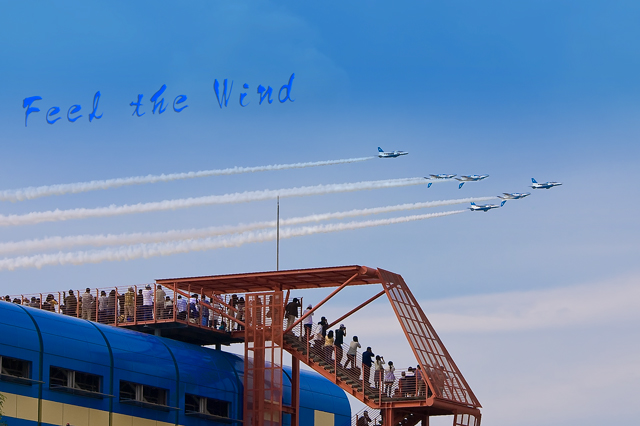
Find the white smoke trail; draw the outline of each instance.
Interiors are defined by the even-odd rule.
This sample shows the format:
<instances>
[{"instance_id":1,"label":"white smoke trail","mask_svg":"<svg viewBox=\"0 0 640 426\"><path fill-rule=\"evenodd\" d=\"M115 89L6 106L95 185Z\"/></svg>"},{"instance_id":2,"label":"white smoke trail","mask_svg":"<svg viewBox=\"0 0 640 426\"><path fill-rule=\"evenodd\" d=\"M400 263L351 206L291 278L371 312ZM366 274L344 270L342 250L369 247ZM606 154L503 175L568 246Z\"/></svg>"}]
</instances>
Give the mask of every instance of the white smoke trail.
<instances>
[{"instance_id":1,"label":"white smoke trail","mask_svg":"<svg viewBox=\"0 0 640 426\"><path fill-rule=\"evenodd\" d=\"M46 196L59 195L70 193L77 193L115 188L126 186L153 183L213 176L293 169L352 163L366 161L377 157L367 157L299 163L270 165L250 167L235 167L223 169L178 173L120 178L63 184L59 184L0 191L0 201L22 201Z\"/></svg>"},{"instance_id":2,"label":"white smoke trail","mask_svg":"<svg viewBox=\"0 0 640 426\"><path fill-rule=\"evenodd\" d=\"M258 232L250 232L226 238L210 238L172 242L145 244L100 250L35 255L0 259L0 270L14 270L20 268L40 268L47 265L77 265L89 263L99 263L105 261L120 261L161 256L231 247L238 247L245 244L276 240L276 230ZM315 234L337 232L409 222L447 216L463 213L468 210L452 211L399 217L394 218L291 228L284 228L280 230L280 238L284 239Z\"/></svg>"},{"instance_id":3,"label":"white smoke trail","mask_svg":"<svg viewBox=\"0 0 640 426\"><path fill-rule=\"evenodd\" d=\"M84 235L61 237L60 236L38 239L0 243L0 255L42 250L61 249L76 246L92 246L127 245L145 243L152 243L210 237L227 234L246 232L276 226L276 220L231 226L223 226L181 230L173 230L162 232ZM468 198L412 203L381 207L351 210L342 212L326 213L286 219L280 221L281 226L288 226L320 221L362 216L452 205L473 202L480 202L492 200L497 197L478 197L474 198Z\"/></svg>"},{"instance_id":4,"label":"white smoke trail","mask_svg":"<svg viewBox=\"0 0 640 426\"><path fill-rule=\"evenodd\" d=\"M28 213L23 215L0 215L0 226L24 225L45 222L113 216L129 214L180 209L208 205L237 203L270 199L302 196L318 195L335 193L398 187L425 184L427 180L420 178L407 178L403 179L397 179L311 186L272 190L251 191L221 195L215 195L193 198L166 200L159 202L140 203L133 205L112 206L95 208L82 208Z\"/></svg>"}]
</instances>

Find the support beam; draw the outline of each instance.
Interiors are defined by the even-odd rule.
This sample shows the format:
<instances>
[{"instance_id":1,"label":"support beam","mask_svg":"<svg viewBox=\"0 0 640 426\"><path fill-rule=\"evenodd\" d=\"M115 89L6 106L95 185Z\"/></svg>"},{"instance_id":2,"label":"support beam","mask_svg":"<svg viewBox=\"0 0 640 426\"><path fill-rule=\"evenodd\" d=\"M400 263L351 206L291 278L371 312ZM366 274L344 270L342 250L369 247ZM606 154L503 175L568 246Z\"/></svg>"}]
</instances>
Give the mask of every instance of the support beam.
<instances>
[{"instance_id":1,"label":"support beam","mask_svg":"<svg viewBox=\"0 0 640 426\"><path fill-rule=\"evenodd\" d=\"M352 281L360 275L359 271L342 284L336 289L328 296L324 299L315 305L312 309L301 316L292 326L285 330L285 333L289 332L302 322L306 317L312 314L319 308L344 288L349 285Z\"/></svg>"},{"instance_id":2,"label":"support beam","mask_svg":"<svg viewBox=\"0 0 640 426\"><path fill-rule=\"evenodd\" d=\"M237 309L223 301L218 295L215 295L216 302L223 306L232 311L237 313L238 311Z\"/></svg>"},{"instance_id":3,"label":"support beam","mask_svg":"<svg viewBox=\"0 0 640 426\"><path fill-rule=\"evenodd\" d=\"M380 297L385 294L385 290L382 290L381 292L364 302L360 305L329 324L328 329L333 327L338 323L339 323L354 313L363 308Z\"/></svg>"},{"instance_id":4,"label":"support beam","mask_svg":"<svg viewBox=\"0 0 640 426\"><path fill-rule=\"evenodd\" d=\"M291 404L293 411L291 415L291 426L299 426L299 406L300 374L300 362L298 358L292 357L292 367L291 400Z\"/></svg>"},{"instance_id":5,"label":"support beam","mask_svg":"<svg viewBox=\"0 0 640 426\"><path fill-rule=\"evenodd\" d=\"M246 326L244 322L230 316L224 312L212 306L206 302L199 301L199 305L207 308L236 323L243 327L245 327Z\"/></svg>"}]
</instances>

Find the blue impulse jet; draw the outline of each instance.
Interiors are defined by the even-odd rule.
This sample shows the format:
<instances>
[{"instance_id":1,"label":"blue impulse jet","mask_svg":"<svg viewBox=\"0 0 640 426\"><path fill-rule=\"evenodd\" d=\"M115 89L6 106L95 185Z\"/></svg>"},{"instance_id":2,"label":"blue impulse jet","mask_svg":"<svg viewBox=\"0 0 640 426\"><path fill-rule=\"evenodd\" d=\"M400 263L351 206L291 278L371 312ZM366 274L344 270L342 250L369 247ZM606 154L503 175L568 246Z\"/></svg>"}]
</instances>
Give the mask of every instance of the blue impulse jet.
<instances>
[{"instance_id":1,"label":"blue impulse jet","mask_svg":"<svg viewBox=\"0 0 640 426\"><path fill-rule=\"evenodd\" d=\"M455 178L456 174L430 174L429 177L425 177L425 179L430 180L434 179L437 180L442 180ZM429 182L431 183L428 183L428 188L430 188L433 182Z\"/></svg>"},{"instance_id":2,"label":"blue impulse jet","mask_svg":"<svg viewBox=\"0 0 640 426\"><path fill-rule=\"evenodd\" d=\"M524 198L532 194L530 193L503 193L503 196L499 196L497 197L503 200L503 204L508 200L514 200Z\"/></svg>"},{"instance_id":3,"label":"blue impulse jet","mask_svg":"<svg viewBox=\"0 0 640 426\"><path fill-rule=\"evenodd\" d=\"M492 209L498 208L503 206L506 202L506 200L503 200L500 205L489 204L481 205L477 205L473 202L471 202L471 207L468 208L472 211L482 211L486 212Z\"/></svg>"},{"instance_id":4,"label":"blue impulse jet","mask_svg":"<svg viewBox=\"0 0 640 426\"><path fill-rule=\"evenodd\" d=\"M482 180L490 176L486 174L484 175L470 175L466 176L464 175L459 177L455 177L455 179L461 182L459 185L459 190L463 186L465 182L478 181Z\"/></svg>"},{"instance_id":5,"label":"blue impulse jet","mask_svg":"<svg viewBox=\"0 0 640 426\"><path fill-rule=\"evenodd\" d=\"M381 158L395 158L403 155L407 155L408 153L409 152L399 151L386 152L380 147L378 147L378 157Z\"/></svg>"},{"instance_id":6,"label":"blue impulse jet","mask_svg":"<svg viewBox=\"0 0 640 426\"><path fill-rule=\"evenodd\" d=\"M552 182L538 183L533 177L532 180L532 184L531 188L536 189L549 189L553 187L562 185L562 183L556 182Z\"/></svg>"}]
</instances>

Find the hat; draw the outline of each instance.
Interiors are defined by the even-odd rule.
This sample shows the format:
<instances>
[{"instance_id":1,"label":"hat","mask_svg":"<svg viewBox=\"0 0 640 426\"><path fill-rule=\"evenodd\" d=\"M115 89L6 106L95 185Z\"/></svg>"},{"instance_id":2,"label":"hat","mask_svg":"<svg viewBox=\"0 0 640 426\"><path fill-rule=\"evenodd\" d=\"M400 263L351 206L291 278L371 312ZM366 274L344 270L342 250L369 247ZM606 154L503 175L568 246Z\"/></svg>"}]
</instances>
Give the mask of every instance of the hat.
<instances>
[{"instance_id":1,"label":"hat","mask_svg":"<svg viewBox=\"0 0 640 426\"><path fill-rule=\"evenodd\" d=\"M129 287L128 291L134 292L132 291L134 291L133 287Z\"/></svg>"},{"instance_id":2,"label":"hat","mask_svg":"<svg viewBox=\"0 0 640 426\"><path fill-rule=\"evenodd\" d=\"M151 286L150 285L146 285L145 288L147 289L151 289Z\"/></svg>"},{"instance_id":3,"label":"hat","mask_svg":"<svg viewBox=\"0 0 640 426\"><path fill-rule=\"evenodd\" d=\"M307 308L310 309L312 309L312 305L310 303Z\"/></svg>"},{"instance_id":4,"label":"hat","mask_svg":"<svg viewBox=\"0 0 640 426\"><path fill-rule=\"evenodd\" d=\"M70 293L74 293L74 290L70 289L69 292Z\"/></svg>"},{"instance_id":5,"label":"hat","mask_svg":"<svg viewBox=\"0 0 640 426\"><path fill-rule=\"evenodd\" d=\"M340 328L346 328L344 324L340 324Z\"/></svg>"}]
</instances>

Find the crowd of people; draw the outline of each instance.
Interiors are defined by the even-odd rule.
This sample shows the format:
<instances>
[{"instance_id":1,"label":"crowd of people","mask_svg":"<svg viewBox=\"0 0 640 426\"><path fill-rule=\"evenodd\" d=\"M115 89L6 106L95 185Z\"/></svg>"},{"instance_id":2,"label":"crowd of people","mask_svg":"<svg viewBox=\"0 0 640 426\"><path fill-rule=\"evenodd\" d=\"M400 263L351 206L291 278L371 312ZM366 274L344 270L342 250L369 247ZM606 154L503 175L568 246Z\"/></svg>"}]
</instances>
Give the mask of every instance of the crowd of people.
<instances>
[{"instance_id":1,"label":"crowd of people","mask_svg":"<svg viewBox=\"0 0 640 426\"><path fill-rule=\"evenodd\" d=\"M244 298L234 294L226 301L218 297L208 298L195 292L189 297L178 294L175 303L160 284L154 291L151 285L147 285L136 292L132 286L123 294L118 294L114 288L108 292L102 289L96 297L89 287L82 293L71 290L62 294L59 302L53 294L48 294L43 302L36 296L11 299L8 295L0 300L104 323L143 321L172 319L176 310L176 319L227 332L242 330L245 319L246 304ZM420 366L409 368L396 377L396 369L392 361L385 361L384 356L374 354L370 345L362 354L358 364L358 350L362 348L357 335L353 337L346 347L347 327L342 323L334 331L324 315L317 324L314 333L313 306L309 304L302 314L300 338L309 342L310 349L328 363L356 375L388 397L424 396L425 384ZM286 324L284 330L292 329L302 309L300 300L294 297L284 308ZM260 305L257 312L258 322L280 317L279 313L271 311L275 308L270 297L266 301L266 313ZM436 381L443 383L447 375L441 367L431 372ZM261 297L256 297L255 304L262 305ZM374 381L370 381L372 368Z\"/></svg>"},{"instance_id":2,"label":"crowd of people","mask_svg":"<svg viewBox=\"0 0 640 426\"><path fill-rule=\"evenodd\" d=\"M345 340L347 336L347 327L341 323L337 329L331 330L331 325L326 317L322 316L316 326L316 330L314 335L313 307L310 303L302 313L302 328L299 338L309 342L310 350L330 365L335 365L338 369L342 369L363 380L364 383L368 383L388 397L401 397L422 396L425 392L425 384L420 366L415 367L408 367L407 371L401 371L400 377L396 377L396 369L392 361L385 362L384 356L374 354L370 345L361 355L361 360L358 364L358 350L362 348L358 336L353 336L347 347ZM293 328L301 306L299 299L295 298L285 306L287 324L285 330ZM373 382L371 382L371 372L374 368Z\"/></svg>"},{"instance_id":3,"label":"crowd of people","mask_svg":"<svg viewBox=\"0 0 640 426\"><path fill-rule=\"evenodd\" d=\"M12 298L8 295L0 299L7 302L108 324L117 322L122 323L138 321L162 320L174 318L174 308L177 319L224 331L238 330L242 328L235 321L228 327L231 321L224 321L220 313L225 311L219 298L209 298L194 293L189 297L178 294L175 302L160 284L154 291L151 285L146 285L135 293L134 287L129 287L125 293L118 293L115 288L109 291L102 290L94 294L90 288L86 288L83 293L72 289L59 295L59 302L54 294L48 294L43 302L39 296ZM229 301L228 316L240 322L244 321L244 298L233 295Z\"/></svg>"}]
</instances>

